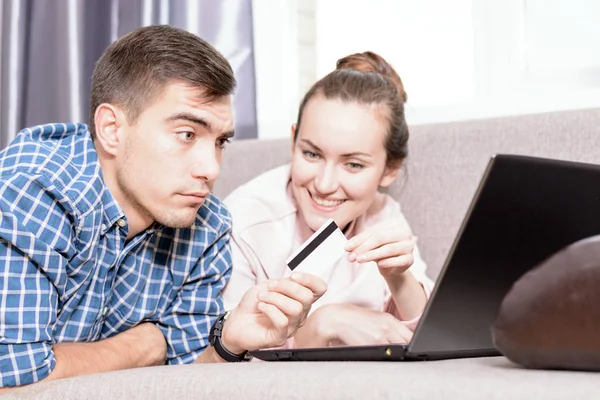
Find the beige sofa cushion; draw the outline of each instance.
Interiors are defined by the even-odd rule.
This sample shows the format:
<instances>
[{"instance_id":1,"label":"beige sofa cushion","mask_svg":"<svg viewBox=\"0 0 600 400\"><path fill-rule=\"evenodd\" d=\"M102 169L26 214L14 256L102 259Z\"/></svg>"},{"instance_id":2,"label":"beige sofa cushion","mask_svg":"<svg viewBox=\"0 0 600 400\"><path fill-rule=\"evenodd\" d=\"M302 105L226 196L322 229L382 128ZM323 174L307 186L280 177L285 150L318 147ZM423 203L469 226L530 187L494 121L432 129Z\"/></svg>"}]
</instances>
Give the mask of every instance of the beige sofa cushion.
<instances>
[{"instance_id":1,"label":"beige sofa cushion","mask_svg":"<svg viewBox=\"0 0 600 400\"><path fill-rule=\"evenodd\" d=\"M503 357L421 362L270 362L152 367L94 375L44 383L20 390L5 399L21 399L28 398L41 400L60 399L64 400L119 399L139 400L154 399L261 399L317 399L336 400L359 399L389 400L414 399L478 399L546 399L593 399L598 390L598 374L533 370L526 370L511 363Z\"/></svg>"}]
</instances>

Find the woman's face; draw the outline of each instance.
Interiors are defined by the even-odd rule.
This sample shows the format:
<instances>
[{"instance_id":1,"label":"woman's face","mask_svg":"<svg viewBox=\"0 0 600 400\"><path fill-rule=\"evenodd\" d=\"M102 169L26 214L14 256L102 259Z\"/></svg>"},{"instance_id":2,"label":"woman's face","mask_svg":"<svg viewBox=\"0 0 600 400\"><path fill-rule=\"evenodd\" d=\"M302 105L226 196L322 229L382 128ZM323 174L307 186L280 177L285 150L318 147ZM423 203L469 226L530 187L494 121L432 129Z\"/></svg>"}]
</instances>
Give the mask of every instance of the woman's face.
<instances>
[{"instance_id":1,"label":"woman's face","mask_svg":"<svg viewBox=\"0 0 600 400\"><path fill-rule=\"evenodd\" d=\"M291 175L293 192L300 211L308 226L315 232L325 221L331 218L342 228L365 212L373 202L379 186L389 186L396 177L398 170L387 168L385 143L387 126L383 108L379 105L363 105L353 102L344 102L338 99L326 99L317 95L307 103L303 111L301 126L292 151Z\"/></svg>"}]
</instances>

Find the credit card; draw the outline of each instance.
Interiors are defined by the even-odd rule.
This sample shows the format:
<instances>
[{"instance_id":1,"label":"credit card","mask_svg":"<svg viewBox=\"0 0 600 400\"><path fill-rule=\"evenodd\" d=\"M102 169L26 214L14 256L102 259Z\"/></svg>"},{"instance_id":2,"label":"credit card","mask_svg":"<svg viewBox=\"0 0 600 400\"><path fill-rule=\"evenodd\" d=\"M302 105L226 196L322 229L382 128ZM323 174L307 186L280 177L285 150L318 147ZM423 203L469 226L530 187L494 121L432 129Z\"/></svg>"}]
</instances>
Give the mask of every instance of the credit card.
<instances>
[{"instance_id":1,"label":"credit card","mask_svg":"<svg viewBox=\"0 0 600 400\"><path fill-rule=\"evenodd\" d=\"M347 254L344 248L347 239L332 218L326 222L307 240L302 245L296 252L289 257L286 263L291 270L304 272L316 275L322 277L330 270L341 257Z\"/></svg>"}]
</instances>

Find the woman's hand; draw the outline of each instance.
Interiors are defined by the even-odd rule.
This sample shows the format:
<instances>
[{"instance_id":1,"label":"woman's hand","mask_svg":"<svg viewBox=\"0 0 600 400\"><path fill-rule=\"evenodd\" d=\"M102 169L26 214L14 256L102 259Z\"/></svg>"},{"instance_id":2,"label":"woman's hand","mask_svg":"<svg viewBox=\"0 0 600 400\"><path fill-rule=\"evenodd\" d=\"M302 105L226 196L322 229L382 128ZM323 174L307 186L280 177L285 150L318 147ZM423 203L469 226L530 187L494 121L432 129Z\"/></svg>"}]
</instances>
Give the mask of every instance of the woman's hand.
<instances>
[{"instance_id":1,"label":"woman's hand","mask_svg":"<svg viewBox=\"0 0 600 400\"><path fill-rule=\"evenodd\" d=\"M411 231L404 218L395 218L382 222L350 239L344 248L349 252L348 259L351 263L355 261L361 263L372 261L376 262L379 268L380 273L385 277L397 277L403 274L414 262L413 252L415 245Z\"/></svg>"},{"instance_id":2,"label":"woman's hand","mask_svg":"<svg viewBox=\"0 0 600 400\"><path fill-rule=\"evenodd\" d=\"M296 346L305 348L312 347L323 347L333 345L350 345L354 346L396 343L406 343L411 340L413 332L401 322L390 314L361 307L351 304L331 304L320 307L309 317L306 323L295 335Z\"/></svg>"},{"instance_id":3,"label":"woman's hand","mask_svg":"<svg viewBox=\"0 0 600 400\"><path fill-rule=\"evenodd\" d=\"M371 261L376 262L380 273L386 281L396 308L398 317L404 320L411 320L420 315L424 310L427 298L422 286L408 270L414 262L414 255L415 243L409 225L402 216L384 221L352 238L346 245L346 250L350 252L347 259L352 262L356 261L360 263Z\"/></svg>"}]
</instances>

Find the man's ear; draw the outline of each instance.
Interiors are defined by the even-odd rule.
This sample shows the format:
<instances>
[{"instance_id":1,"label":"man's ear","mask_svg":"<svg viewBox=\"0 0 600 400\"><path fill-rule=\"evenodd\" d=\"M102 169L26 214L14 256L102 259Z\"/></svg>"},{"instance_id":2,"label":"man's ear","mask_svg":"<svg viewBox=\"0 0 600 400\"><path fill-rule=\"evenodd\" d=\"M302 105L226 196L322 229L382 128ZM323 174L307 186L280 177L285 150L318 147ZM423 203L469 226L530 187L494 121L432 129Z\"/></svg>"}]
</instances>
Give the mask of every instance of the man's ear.
<instances>
[{"instance_id":1,"label":"man's ear","mask_svg":"<svg viewBox=\"0 0 600 400\"><path fill-rule=\"evenodd\" d=\"M401 167L401 163L396 163L398 164L387 166L385 167L384 173L380 181L380 182L379 186L387 188L388 187L393 183L397 176L399 172Z\"/></svg>"},{"instance_id":2,"label":"man's ear","mask_svg":"<svg viewBox=\"0 0 600 400\"><path fill-rule=\"evenodd\" d=\"M120 138L119 133L120 129L126 121L124 113L116 107L107 103L103 103L97 107L94 115L95 129L95 142L107 153L116 157Z\"/></svg>"}]
</instances>

